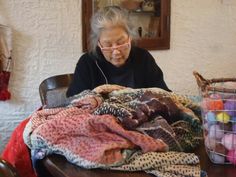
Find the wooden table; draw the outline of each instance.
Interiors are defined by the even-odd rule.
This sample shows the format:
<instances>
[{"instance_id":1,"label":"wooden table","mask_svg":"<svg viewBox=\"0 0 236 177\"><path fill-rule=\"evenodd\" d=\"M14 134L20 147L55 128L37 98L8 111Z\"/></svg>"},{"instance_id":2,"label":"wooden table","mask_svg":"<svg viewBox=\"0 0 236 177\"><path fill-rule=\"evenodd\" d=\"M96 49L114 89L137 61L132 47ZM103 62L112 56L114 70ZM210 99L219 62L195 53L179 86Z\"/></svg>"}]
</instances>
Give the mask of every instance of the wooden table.
<instances>
[{"instance_id":1,"label":"wooden table","mask_svg":"<svg viewBox=\"0 0 236 177\"><path fill-rule=\"evenodd\" d=\"M53 156L46 157L42 162L44 167L51 173L53 177L153 177L153 175L148 174L144 172L125 172L108 170L96 169L89 170L81 168L70 163L63 157L58 155L51 155ZM202 144L196 149L195 154L197 154L198 155L200 159L201 169L207 172L208 176L209 177L236 177L236 166L230 165L217 165L212 163L209 159L206 152L203 144Z\"/></svg>"}]
</instances>

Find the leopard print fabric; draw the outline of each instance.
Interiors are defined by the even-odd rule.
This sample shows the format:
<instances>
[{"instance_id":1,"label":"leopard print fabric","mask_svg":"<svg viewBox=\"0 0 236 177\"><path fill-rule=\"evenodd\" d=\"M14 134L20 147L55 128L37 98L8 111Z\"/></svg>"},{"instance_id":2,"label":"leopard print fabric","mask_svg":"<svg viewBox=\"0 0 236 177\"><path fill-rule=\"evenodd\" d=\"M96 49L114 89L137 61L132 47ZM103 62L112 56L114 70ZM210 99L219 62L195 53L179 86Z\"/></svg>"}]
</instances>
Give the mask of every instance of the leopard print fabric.
<instances>
[{"instance_id":1,"label":"leopard print fabric","mask_svg":"<svg viewBox=\"0 0 236 177\"><path fill-rule=\"evenodd\" d=\"M192 177L200 177L200 172L201 172L198 158L195 154L191 153L168 152L162 153L151 152L143 154L139 151L135 153L128 159L127 159L125 164L121 166L117 167L115 167L109 168L114 170L131 171L136 171L145 170L145 172L152 174L159 177L181 177L185 176Z\"/></svg>"}]
</instances>

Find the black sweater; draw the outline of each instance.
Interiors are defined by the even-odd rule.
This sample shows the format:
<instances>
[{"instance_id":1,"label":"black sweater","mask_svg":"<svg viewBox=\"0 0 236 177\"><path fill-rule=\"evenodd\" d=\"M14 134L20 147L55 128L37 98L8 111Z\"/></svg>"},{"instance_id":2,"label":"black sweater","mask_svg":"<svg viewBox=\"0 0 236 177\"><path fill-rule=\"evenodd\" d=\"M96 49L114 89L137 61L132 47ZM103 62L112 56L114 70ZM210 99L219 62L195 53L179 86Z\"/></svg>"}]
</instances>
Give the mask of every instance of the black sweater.
<instances>
[{"instance_id":1,"label":"black sweater","mask_svg":"<svg viewBox=\"0 0 236 177\"><path fill-rule=\"evenodd\" d=\"M163 73L156 63L154 59L151 55L147 50L136 47L132 47L129 57L127 61L124 65L120 67L116 67L107 61L105 59L102 54L99 50L97 56L90 53L86 53L82 55L77 64L75 70L74 74L74 78L72 82L67 91L67 97L72 96L79 93L84 90L88 89L92 89L100 85L105 84L115 84L129 87L134 88L141 88L156 87L164 89L170 91L163 79Z\"/></svg>"}]
</instances>

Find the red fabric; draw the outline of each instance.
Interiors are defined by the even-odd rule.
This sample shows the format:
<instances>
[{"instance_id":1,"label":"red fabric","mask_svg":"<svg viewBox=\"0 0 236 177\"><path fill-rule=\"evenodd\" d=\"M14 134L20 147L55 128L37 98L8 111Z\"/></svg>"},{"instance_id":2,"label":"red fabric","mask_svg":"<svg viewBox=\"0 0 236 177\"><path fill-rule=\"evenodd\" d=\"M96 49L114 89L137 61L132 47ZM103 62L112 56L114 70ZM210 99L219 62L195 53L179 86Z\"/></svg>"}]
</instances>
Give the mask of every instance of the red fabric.
<instances>
[{"instance_id":1,"label":"red fabric","mask_svg":"<svg viewBox=\"0 0 236 177\"><path fill-rule=\"evenodd\" d=\"M10 76L10 72L5 71L1 71L3 72L0 72L0 100L5 101L5 100L9 100L11 96L10 92L8 90L8 85Z\"/></svg>"},{"instance_id":2,"label":"red fabric","mask_svg":"<svg viewBox=\"0 0 236 177\"><path fill-rule=\"evenodd\" d=\"M30 154L28 148L25 144L23 140L23 132L26 125L30 118L28 118L20 123L13 132L10 139L3 152L1 156L2 156L2 158L12 164L16 168L18 172L21 177L36 177L36 175L33 169L31 161Z\"/></svg>"}]
</instances>

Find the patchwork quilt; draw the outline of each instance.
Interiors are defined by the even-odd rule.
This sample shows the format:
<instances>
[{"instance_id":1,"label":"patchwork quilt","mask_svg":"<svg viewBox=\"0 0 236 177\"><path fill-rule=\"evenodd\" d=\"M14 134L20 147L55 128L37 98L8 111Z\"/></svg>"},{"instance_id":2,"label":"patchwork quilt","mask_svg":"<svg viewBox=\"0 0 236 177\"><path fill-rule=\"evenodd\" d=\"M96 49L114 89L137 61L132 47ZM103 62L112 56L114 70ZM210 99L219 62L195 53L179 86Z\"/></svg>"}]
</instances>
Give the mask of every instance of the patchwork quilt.
<instances>
[{"instance_id":1,"label":"patchwork quilt","mask_svg":"<svg viewBox=\"0 0 236 177\"><path fill-rule=\"evenodd\" d=\"M84 168L99 168L130 171L138 171L142 170L155 175L163 177L172 176L200 176L199 160L197 156L188 152L197 146L202 138L201 124L198 113L200 112L199 106L188 97L175 94L156 88L134 89L113 85L104 85L91 90L87 90L70 98L67 105L63 107L44 109L35 112L26 126L23 135L24 141L31 150L36 158L40 155L46 156L53 153L60 154L66 157L68 161Z\"/></svg>"}]
</instances>

